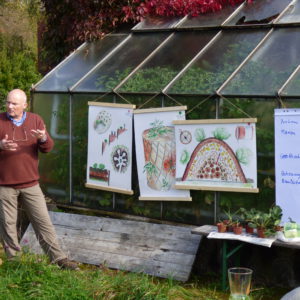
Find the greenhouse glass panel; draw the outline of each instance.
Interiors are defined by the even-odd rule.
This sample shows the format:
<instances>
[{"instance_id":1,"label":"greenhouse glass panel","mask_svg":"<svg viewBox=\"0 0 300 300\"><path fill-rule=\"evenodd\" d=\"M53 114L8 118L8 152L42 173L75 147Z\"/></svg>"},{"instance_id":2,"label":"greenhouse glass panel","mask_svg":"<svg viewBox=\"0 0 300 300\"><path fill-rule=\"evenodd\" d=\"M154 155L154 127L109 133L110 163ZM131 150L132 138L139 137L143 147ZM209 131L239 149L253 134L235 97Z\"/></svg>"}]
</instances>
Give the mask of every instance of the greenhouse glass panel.
<instances>
[{"instance_id":1,"label":"greenhouse glass panel","mask_svg":"<svg viewBox=\"0 0 300 300\"><path fill-rule=\"evenodd\" d=\"M146 30L165 29L169 29L175 26L181 19L182 18L176 17L148 17L146 18L135 26L132 30L135 31L137 31L142 30L140 31Z\"/></svg>"},{"instance_id":2,"label":"greenhouse glass panel","mask_svg":"<svg viewBox=\"0 0 300 300\"><path fill-rule=\"evenodd\" d=\"M267 31L261 30L245 30L233 31L223 31L214 42L174 83L166 91L167 94L196 94L209 95L214 93L228 77L253 49L265 35Z\"/></svg>"},{"instance_id":3,"label":"greenhouse glass panel","mask_svg":"<svg viewBox=\"0 0 300 300\"><path fill-rule=\"evenodd\" d=\"M117 200L116 211L122 213L128 214L155 219L161 219L161 203L158 201L142 201L138 200L135 196L127 196L119 194L117 194Z\"/></svg>"},{"instance_id":4,"label":"greenhouse glass panel","mask_svg":"<svg viewBox=\"0 0 300 300\"><path fill-rule=\"evenodd\" d=\"M53 150L45 155L39 155L39 162L40 180L44 193L56 201L62 203L69 201L69 95L61 94L39 94L35 93L32 103L33 112L36 112L44 119L46 127L55 144Z\"/></svg>"},{"instance_id":5,"label":"greenhouse glass panel","mask_svg":"<svg viewBox=\"0 0 300 300\"><path fill-rule=\"evenodd\" d=\"M300 97L297 98L299 99L288 99L284 101L284 104L286 108L300 108Z\"/></svg>"},{"instance_id":6,"label":"greenhouse glass panel","mask_svg":"<svg viewBox=\"0 0 300 300\"><path fill-rule=\"evenodd\" d=\"M298 28L283 28L279 29L275 29L270 35L251 57L251 58L219 92L223 95L263 96L275 96L279 90L289 77L300 62L300 37Z\"/></svg>"},{"instance_id":7,"label":"greenhouse glass panel","mask_svg":"<svg viewBox=\"0 0 300 300\"><path fill-rule=\"evenodd\" d=\"M187 202L167 202L163 203L163 219L169 221L195 225L214 224L214 192L206 191L191 191L191 196L193 200L191 203Z\"/></svg>"},{"instance_id":8,"label":"greenhouse glass panel","mask_svg":"<svg viewBox=\"0 0 300 300\"><path fill-rule=\"evenodd\" d=\"M300 23L300 1L294 1L289 7L287 10L280 18L276 23L281 24L296 23Z\"/></svg>"},{"instance_id":9,"label":"greenhouse glass panel","mask_svg":"<svg viewBox=\"0 0 300 300\"><path fill-rule=\"evenodd\" d=\"M161 91L176 75L212 38L216 33L216 31L200 31L196 32L178 32L173 34L172 38L169 39L168 42L161 47L158 52L133 74L118 90L118 92L142 92L153 93Z\"/></svg>"},{"instance_id":10,"label":"greenhouse glass panel","mask_svg":"<svg viewBox=\"0 0 300 300\"><path fill-rule=\"evenodd\" d=\"M47 75L46 75L42 81L35 86L35 91L67 91L72 86L84 75L90 70L104 57L119 43L129 35L122 34L115 34L113 35L108 35L100 40L89 43L87 43L81 47L80 47L68 58L63 61L60 65Z\"/></svg>"},{"instance_id":11,"label":"greenhouse glass panel","mask_svg":"<svg viewBox=\"0 0 300 300\"><path fill-rule=\"evenodd\" d=\"M278 16L289 4L293 0L254 0L251 2L245 1L243 8L227 22L223 25L229 26L240 25L244 26L258 24L268 24L278 17Z\"/></svg>"},{"instance_id":12,"label":"greenhouse glass panel","mask_svg":"<svg viewBox=\"0 0 300 300\"><path fill-rule=\"evenodd\" d=\"M230 5L223 8L219 11L203 14L200 15L196 17L192 17L190 16L176 27L181 28L193 28L210 27L214 27L219 26L236 10L237 6L234 6Z\"/></svg>"},{"instance_id":13,"label":"greenhouse glass panel","mask_svg":"<svg viewBox=\"0 0 300 300\"><path fill-rule=\"evenodd\" d=\"M186 115L186 119L216 119L216 106L217 102L215 97L210 98L198 96L191 96L173 95L171 99L167 96L164 96L164 106L187 106Z\"/></svg>"},{"instance_id":14,"label":"greenhouse glass panel","mask_svg":"<svg viewBox=\"0 0 300 300\"><path fill-rule=\"evenodd\" d=\"M110 91L115 87L137 67L154 49L158 47L161 43L169 34L165 33L160 33L135 33L108 58L102 63L76 86L73 91L78 92L106 92Z\"/></svg>"},{"instance_id":15,"label":"greenhouse glass panel","mask_svg":"<svg viewBox=\"0 0 300 300\"><path fill-rule=\"evenodd\" d=\"M280 96L285 96L298 97L298 95L300 99L300 69L298 69L291 79L283 89L280 94Z\"/></svg>"}]
</instances>

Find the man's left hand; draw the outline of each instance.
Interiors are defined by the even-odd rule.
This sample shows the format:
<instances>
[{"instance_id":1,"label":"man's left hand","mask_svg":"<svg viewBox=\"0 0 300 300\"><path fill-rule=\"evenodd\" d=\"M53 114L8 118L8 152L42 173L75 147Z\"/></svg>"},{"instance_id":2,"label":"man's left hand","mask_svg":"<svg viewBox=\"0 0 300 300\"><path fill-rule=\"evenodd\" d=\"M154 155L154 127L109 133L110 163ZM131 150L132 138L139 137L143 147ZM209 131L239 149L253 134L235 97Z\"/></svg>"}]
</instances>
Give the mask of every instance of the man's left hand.
<instances>
[{"instance_id":1,"label":"man's left hand","mask_svg":"<svg viewBox=\"0 0 300 300\"><path fill-rule=\"evenodd\" d=\"M46 128L44 127L45 128L41 130L41 129L34 130L33 128L31 131L30 130L32 136L35 137L41 141L46 141L47 137L46 132Z\"/></svg>"}]
</instances>

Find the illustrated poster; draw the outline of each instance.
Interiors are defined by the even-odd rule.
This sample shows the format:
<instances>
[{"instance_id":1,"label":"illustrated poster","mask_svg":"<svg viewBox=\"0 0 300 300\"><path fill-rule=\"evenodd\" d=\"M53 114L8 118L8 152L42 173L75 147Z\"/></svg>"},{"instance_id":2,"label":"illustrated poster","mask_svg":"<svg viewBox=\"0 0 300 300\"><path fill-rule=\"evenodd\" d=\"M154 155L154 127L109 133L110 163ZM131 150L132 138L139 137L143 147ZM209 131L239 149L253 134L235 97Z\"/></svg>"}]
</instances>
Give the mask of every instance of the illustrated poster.
<instances>
[{"instance_id":1,"label":"illustrated poster","mask_svg":"<svg viewBox=\"0 0 300 300\"><path fill-rule=\"evenodd\" d=\"M191 201L191 199L189 191L181 191L174 189L176 168L176 157L174 127L171 122L174 120L184 120L186 107L171 107L155 109L142 109L134 111L134 123L135 133L136 155L140 195L139 200L184 201Z\"/></svg>"},{"instance_id":2,"label":"illustrated poster","mask_svg":"<svg viewBox=\"0 0 300 300\"><path fill-rule=\"evenodd\" d=\"M131 181L132 173L132 167L133 113L134 105L94 102L88 102L89 106L88 129L88 147L87 170L87 176L86 187L99 189L128 194L133 194Z\"/></svg>"},{"instance_id":3,"label":"illustrated poster","mask_svg":"<svg viewBox=\"0 0 300 300\"><path fill-rule=\"evenodd\" d=\"M176 151L176 183L175 188L180 189L192 189L220 191L258 192L257 185L256 133L256 119L217 119L213 120L198 120L174 121L175 129Z\"/></svg>"}]
</instances>

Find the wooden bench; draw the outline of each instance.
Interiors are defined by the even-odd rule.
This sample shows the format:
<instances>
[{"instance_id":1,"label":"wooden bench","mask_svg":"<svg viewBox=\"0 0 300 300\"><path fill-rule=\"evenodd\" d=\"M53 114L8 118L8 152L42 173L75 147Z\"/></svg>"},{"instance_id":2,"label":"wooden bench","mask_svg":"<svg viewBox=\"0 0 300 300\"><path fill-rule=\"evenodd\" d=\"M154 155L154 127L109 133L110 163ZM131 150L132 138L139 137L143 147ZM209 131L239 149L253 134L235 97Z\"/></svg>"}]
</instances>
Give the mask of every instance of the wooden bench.
<instances>
[{"instance_id":1,"label":"wooden bench","mask_svg":"<svg viewBox=\"0 0 300 300\"><path fill-rule=\"evenodd\" d=\"M238 244L238 245L230 249L229 248L229 241L233 241L232 240L224 239L217 239L222 241L222 247L221 270L221 286L223 290L226 290L228 285L227 284L227 278L228 260L231 256L237 252L244 246L246 242L242 241L235 240ZM197 227L191 230L192 234L198 235L205 236L207 237L211 232L215 232L217 231L217 227L212 225L202 225L204 226ZM296 249L300 249L300 243L286 243L279 240L275 240L272 244L272 246L275 246Z\"/></svg>"}]
</instances>

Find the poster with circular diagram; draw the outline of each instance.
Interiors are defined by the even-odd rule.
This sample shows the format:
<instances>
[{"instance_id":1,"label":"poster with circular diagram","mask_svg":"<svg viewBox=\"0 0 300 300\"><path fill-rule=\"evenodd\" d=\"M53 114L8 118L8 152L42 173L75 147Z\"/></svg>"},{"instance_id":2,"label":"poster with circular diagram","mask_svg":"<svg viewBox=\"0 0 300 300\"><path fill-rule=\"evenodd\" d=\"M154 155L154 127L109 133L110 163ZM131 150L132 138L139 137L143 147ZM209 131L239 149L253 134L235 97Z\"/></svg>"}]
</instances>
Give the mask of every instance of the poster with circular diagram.
<instances>
[{"instance_id":1,"label":"poster with circular diagram","mask_svg":"<svg viewBox=\"0 0 300 300\"><path fill-rule=\"evenodd\" d=\"M191 201L191 199L189 191L181 191L174 189L176 169L176 148L174 127L171 122L174 120L185 120L185 114L186 106L181 107L171 107L151 109L139 109L134 111L135 137L137 166L140 191L140 195L139 200L178 201Z\"/></svg>"},{"instance_id":2,"label":"poster with circular diagram","mask_svg":"<svg viewBox=\"0 0 300 300\"><path fill-rule=\"evenodd\" d=\"M88 102L89 107L88 128L88 146L87 169L87 174L86 187L99 189L128 194L133 194L131 181L132 167L132 146L133 130L132 126L133 120L133 113L134 105L96 102L95 102Z\"/></svg>"},{"instance_id":3,"label":"poster with circular diagram","mask_svg":"<svg viewBox=\"0 0 300 300\"><path fill-rule=\"evenodd\" d=\"M257 184L256 133L256 119L216 119L214 120L200 120L174 121L176 146L176 180L175 189L182 189L209 190L216 191L251 192L258 193Z\"/></svg>"}]
</instances>

